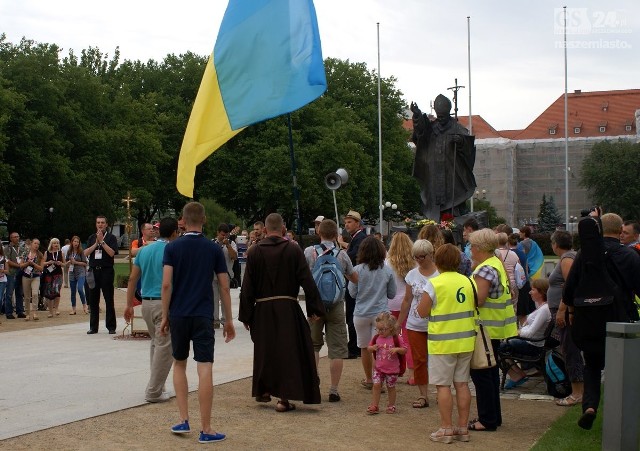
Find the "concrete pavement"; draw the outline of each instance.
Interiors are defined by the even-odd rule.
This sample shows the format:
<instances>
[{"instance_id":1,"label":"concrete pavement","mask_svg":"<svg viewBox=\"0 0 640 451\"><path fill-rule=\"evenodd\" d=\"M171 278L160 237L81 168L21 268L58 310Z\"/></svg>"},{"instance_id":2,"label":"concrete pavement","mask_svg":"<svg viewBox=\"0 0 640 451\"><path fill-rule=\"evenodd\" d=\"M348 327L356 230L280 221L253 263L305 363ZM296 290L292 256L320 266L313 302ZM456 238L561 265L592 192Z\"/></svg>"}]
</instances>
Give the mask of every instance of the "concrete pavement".
<instances>
[{"instance_id":1,"label":"concrete pavement","mask_svg":"<svg viewBox=\"0 0 640 451\"><path fill-rule=\"evenodd\" d=\"M125 300L125 291L116 289L116 311L119 317L117 335L109 335L104 327L104 312L101 317L99 334L87 335L88 317L86 322L1 333L0 338L5 351L0 371L3 389L0 395L0 440L144 404L144 392L149 376L149 340L113 339L121 335L125 324L121 316ZM216 330L214 381L216 385L252 376L253 346L249 334L239 322L235 321L236 339L225 344L220 330ZM189 390L197 390L196 366L191 354L188 364ZM235 289L231 291L234 319L238 316L239 290ZM167 391L174 396L171 373L167 381Z\"/></svg>"}]
</instances>

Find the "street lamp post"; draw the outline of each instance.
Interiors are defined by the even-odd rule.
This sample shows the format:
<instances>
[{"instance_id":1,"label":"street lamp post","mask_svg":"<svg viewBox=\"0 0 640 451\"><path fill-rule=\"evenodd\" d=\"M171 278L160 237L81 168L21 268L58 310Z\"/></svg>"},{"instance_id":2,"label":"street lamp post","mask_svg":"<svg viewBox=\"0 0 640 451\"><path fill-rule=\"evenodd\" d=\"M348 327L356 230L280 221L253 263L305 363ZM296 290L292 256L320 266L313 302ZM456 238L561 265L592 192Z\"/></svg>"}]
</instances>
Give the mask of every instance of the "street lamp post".
<instances>
[{"instance_id":1,"label":"street lamp post","mask_svg":"<svg viewBox=\"0 0 640 451\"><path fill-rule=\"evenodd\" d=\"M394 215L397 210L397 204L393 203L389 201L387 201L382 205L381 206L381 211L385 209L391 208L392 212L391 214ZM387 220L387 236L389 236L390 232L390 224L388 218ZM379 225L382 227L382 224ZM382 232L381 229L380 232Z\"/></svg>"},{"instance_id":2,"label":"street lamp post","mask_svg":"<svg viewBox=\"0 0 640 451\"><path fill-rule=\"evenodd\" d=\"M53 233L53 223L52 219L54 211L54 207L50 207L46 209L48 216L48 225L47 229L48 231L49 237L48 241L50 241L52 237Z\"/></svg>"}]
</instances>

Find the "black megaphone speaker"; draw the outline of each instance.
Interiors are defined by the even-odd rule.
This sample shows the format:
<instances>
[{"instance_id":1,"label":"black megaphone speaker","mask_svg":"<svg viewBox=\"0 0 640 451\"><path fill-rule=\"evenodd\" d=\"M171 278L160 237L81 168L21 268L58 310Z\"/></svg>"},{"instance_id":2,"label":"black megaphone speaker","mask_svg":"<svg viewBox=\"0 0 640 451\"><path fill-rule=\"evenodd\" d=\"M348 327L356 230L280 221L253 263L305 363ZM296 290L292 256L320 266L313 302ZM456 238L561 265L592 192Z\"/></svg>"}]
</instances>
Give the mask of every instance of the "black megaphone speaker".
<instances>
[{"instance_id":1,"label":"black megaphone speaker","mask_svg":"<svg viewBox=\"0 0 640 451\"><path fill-rule=\"evenodd\" d=\"M340 168L334 172L330 173L325 176L325 183L326 187L332 190L336 190L340 188L340 187L348 182L348 173L344 168Z\"/></svg>"}]
</instances>

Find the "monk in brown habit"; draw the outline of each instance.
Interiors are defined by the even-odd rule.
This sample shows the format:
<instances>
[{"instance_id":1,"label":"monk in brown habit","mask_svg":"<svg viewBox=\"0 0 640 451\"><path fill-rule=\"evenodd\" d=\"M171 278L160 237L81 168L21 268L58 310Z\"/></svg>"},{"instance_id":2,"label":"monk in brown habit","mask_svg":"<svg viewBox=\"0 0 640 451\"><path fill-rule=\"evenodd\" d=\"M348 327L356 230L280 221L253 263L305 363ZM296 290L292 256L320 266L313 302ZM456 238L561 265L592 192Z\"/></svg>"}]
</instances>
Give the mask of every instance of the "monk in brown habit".
<instances>
[{"instance_id":1,"label":"monk in brown habit","mask_svg":"<svg viewBox=\"0 0 640 451\"><path fill-rule=\"evenodd\" d=\"M301 400L306 404L317 404L321 402L317 371L309 324L298 302L298 295L301 285L305 293L307 318L311 321L325 315L324 307L301 247L283 238L284 230L283 218L274 212L266 218L265 224L267 236L249 250L247 257L246 268L241 290L239 319L250 332L254 347L253 381L252 394L258 402L270 402L272 395L280 398L276 406L276 412L294 411L295 405L288 400Z\"/></svg>"}]
</instances>

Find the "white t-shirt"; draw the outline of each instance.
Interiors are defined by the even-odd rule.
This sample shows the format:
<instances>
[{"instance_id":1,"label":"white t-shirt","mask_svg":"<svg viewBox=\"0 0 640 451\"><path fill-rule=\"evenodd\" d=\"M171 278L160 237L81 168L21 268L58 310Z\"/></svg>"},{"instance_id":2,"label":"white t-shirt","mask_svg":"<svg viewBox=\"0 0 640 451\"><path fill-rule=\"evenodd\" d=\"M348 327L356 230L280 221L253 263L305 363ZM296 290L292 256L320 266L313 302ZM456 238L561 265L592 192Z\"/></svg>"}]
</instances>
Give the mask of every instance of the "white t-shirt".
<instances>
[{"instance_id":1,"label":"white t-shirt","mask_svg":"<svg viewBox=\"0 0 640 451\"><path fill-rule=\"evenodd\" d=\"M429 279L439 275L439 273L436 269L430 276L426 277L422 275L417 267L410 271L405 278L406 283L411 286L413 297L407 317L406 329L421 332L427 332L428 328L428 319L419 316L416 310Z\"/></svg>"}]
</instances>

